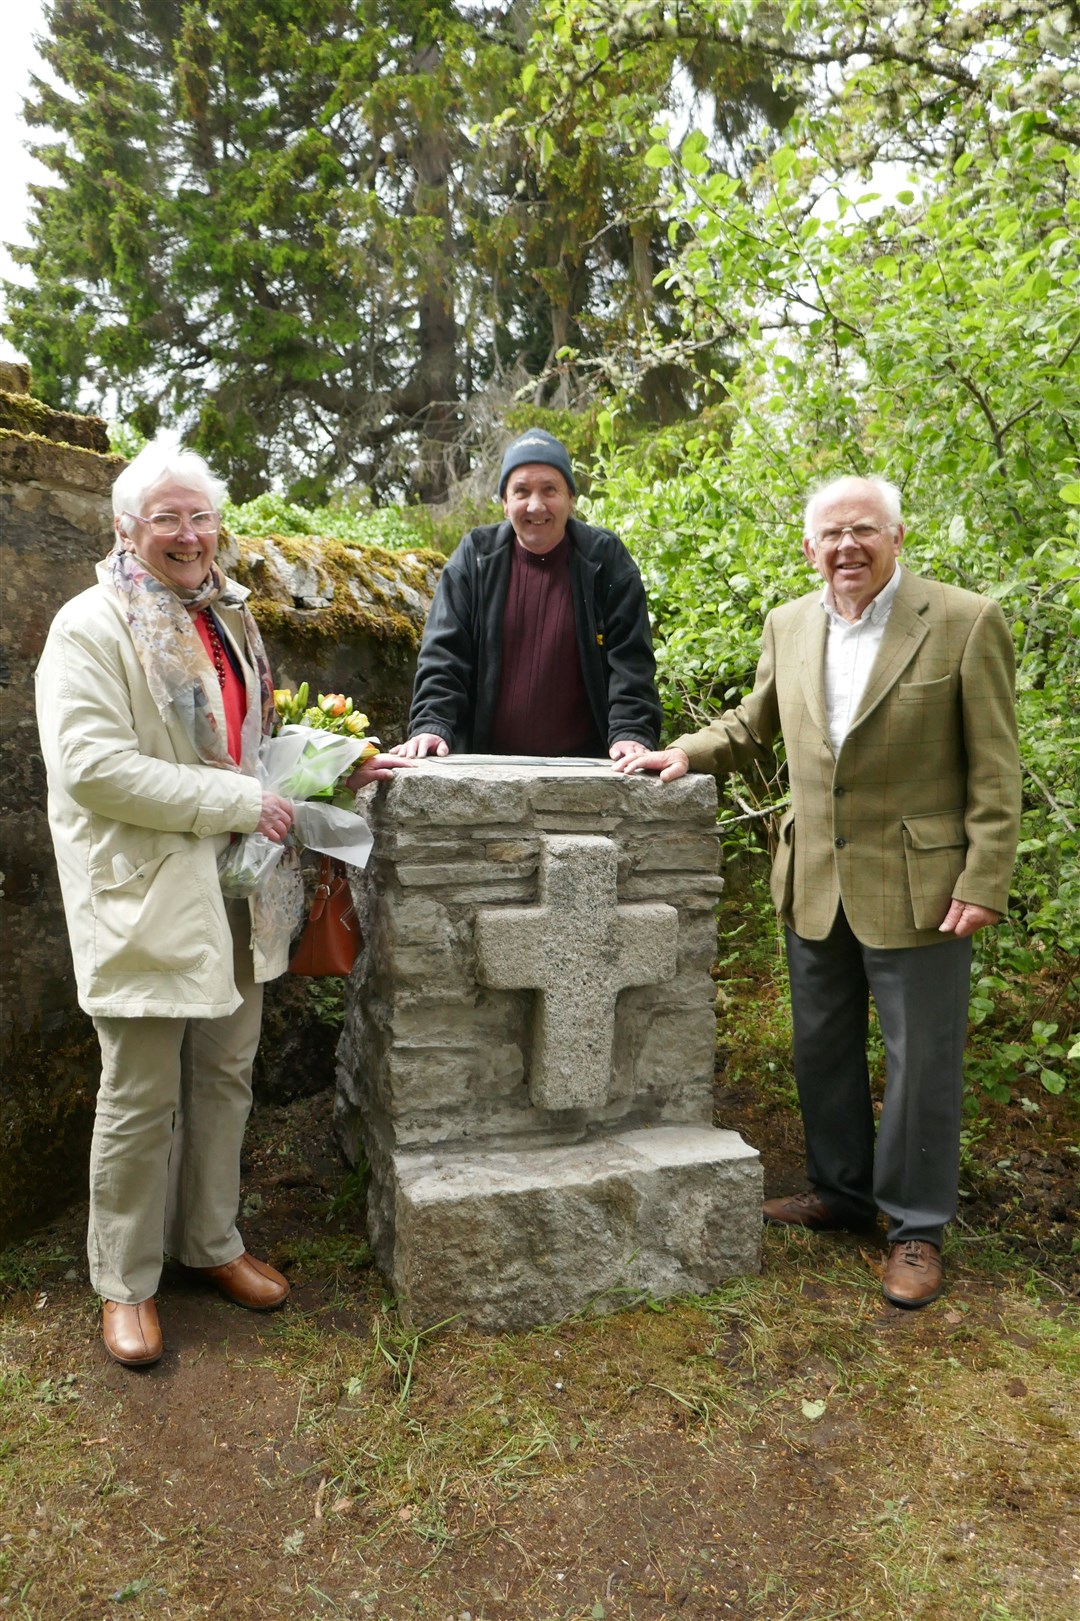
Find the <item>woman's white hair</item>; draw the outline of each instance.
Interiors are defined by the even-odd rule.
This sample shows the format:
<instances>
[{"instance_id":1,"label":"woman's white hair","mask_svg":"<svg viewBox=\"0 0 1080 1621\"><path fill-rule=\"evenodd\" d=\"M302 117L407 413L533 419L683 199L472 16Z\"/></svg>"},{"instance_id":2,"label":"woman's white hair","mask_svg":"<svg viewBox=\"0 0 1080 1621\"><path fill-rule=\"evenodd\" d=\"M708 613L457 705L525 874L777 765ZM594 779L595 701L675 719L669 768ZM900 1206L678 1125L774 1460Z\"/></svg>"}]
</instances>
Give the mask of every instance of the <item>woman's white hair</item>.
<instances>
[{"instance_id":1,"label":"woman's white hair","mask_svg":"<svg viewBox=\"0 0 1080 1621\"><path fill-rule=\"evenodd\" d=\"M182 446L176 432L164 431L146 444L116 479L112 488L113 512L125 534L131 533L131 522L122 515L128 513L140 515L145 496L166 479L206 495L209 509L219 511L227 496L227 485L214 474L202 456Z\"/></svg>"},{"instance_id":2,"label":"woman's white hair","mask_svg":"<svg viewBox=\"0 0 1080 1621\"><path fill-rule=\"evenodd\" d=\"M839 493L842 487L855 484L868 484L874 487L881 497L889 524L901 524L901 492L896 485L877 475L863 477L858 475L845 475L826 482L811 492L806 505L804 515L804 535L812 537L814 530L814 518L819 507L831 497Z\"/></svg>"}]
</instances>

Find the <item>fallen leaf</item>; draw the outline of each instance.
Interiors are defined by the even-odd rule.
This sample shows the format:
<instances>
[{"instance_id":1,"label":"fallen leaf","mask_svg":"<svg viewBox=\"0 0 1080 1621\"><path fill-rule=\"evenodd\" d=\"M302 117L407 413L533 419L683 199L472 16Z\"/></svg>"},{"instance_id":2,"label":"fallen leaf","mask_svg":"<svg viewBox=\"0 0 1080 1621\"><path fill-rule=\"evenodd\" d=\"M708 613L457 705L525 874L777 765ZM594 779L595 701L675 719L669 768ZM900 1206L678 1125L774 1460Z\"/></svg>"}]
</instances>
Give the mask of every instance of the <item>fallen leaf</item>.
<instances>
[{"instance_id":1,"label":"fallen leaf","mask_svg":"<svg viewBox=\"0 0 1080 1621\"><path fill-rule=\"evenodd\" d=\"M801 1404L803 1414L808 1420L815 1421L823 1415L826 1409L825 1399L809 1400L804 1399Z\"/></svg>"}]
</instances>

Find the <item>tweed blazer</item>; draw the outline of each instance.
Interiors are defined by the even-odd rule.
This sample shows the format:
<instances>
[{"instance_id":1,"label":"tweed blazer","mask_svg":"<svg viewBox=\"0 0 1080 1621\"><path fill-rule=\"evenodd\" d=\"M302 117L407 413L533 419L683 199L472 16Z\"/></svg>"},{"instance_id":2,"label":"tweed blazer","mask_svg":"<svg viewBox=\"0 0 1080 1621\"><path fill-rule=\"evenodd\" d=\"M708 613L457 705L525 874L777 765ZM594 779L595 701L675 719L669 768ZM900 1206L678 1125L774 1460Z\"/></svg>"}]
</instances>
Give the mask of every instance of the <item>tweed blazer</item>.
<instances>
[{"instance_id":1,"label":"tweed blazer","mask_svg":"<svg viewBox=\"0 0 1080 1621\"><path fill-rule=\"evenodd\" d=\"M854 933L864 945L893 948L936 944L952 937L937 932L953 897L1005 913L1019 830L1020 776L1013 686L1014 664L1010 632L1000 608L993 600L904 571L862 700L838 755L830 743L824 692L824 658L827 622L819 591L784 605L768 615L753 692L702 730L676 739L694 770L723 774L767 755L777 735L783 735L792 802L780 825L772 876L773 899L785 923L807 940L827 937L841 903Z\"/></svg>"}]
</instances>

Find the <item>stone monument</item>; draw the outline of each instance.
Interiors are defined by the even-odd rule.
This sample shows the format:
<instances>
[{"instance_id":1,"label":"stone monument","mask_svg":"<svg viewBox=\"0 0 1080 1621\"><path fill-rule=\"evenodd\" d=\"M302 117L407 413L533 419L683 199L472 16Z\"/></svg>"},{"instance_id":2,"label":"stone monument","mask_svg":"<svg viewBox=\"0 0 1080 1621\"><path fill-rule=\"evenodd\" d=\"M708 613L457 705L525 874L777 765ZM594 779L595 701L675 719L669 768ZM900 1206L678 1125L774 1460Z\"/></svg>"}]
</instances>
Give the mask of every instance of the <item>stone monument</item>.
<instances>
[{"instance_id":1,"label":"stone monument","mask_svg":"<svg viewBox=\"0 0 1080 1621\"><path fill-rule=\"evenodd\" d=\"M617 776L606 762L459 755L425 762L367 793L375 849L356 890L366 946L350 987L345 1031L338 1052L337 1128L349 1159L370 1163L369 1228L374 1252L407 1320L420 1329L453 1316L485 1329L518 1328L640 1299L709 1291L728 1276L759 1269L761 1178L759 1156L736 1133L713 1128L715 902L718 891L714 781L698 775L662 786L655 778Z\"/></svg>"}]
</instances>

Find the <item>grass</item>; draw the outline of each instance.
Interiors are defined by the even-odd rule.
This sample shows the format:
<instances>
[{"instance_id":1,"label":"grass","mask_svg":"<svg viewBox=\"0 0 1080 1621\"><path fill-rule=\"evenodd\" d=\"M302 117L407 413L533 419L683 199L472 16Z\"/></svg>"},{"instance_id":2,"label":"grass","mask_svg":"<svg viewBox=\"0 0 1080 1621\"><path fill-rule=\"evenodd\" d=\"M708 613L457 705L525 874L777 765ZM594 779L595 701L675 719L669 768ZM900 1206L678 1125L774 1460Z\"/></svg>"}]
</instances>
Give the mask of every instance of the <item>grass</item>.
<instances>
[{"instance_id":1,"label":"grass","mask_svg":"<svg viewBox=\"0 0 1080 1621\"><path fill-rule=\"evenodd\" d=\"M297 1288L286 1310L261 1319L174 1285L162 1302L169 1354L157 1371L128 1375L104 1361L74 1220L0 1258L0 1615L36 1621L137 1617L281 1621L350 1616L383 1621L755 1621L1073 1621L1080 1596L1080 1323L1057 1255L1053 1270L1023 1259L1007 1228L959 1222L947 1241L949 1292L928 1311L906 1314L882 1305L879 1251L847 1236L767 1229L761 1275L737 1278L711 1294L487 1338L451 1321L419 1336L403 1328L358 1232L363 1175L346 1177L281 1252ZM720 999L754 982L756 1021L721 1022L722 1085L765 1092L765 1110L791 1117L790 1043L783 969L766 939L734 933L716 977ZM273 1115L271 1173L307 1151L286 1110ZM971 1127L971 1155L993 1139L992 1121ZM1031 1172L1015 1159L1017 1195Z\"/></svg>"},{"instance_id":2,"label":"grass","mask_svg":"<svg viewBox=\"0 0 1080 1621\"><path fill-rule=\"evenodd\" d=\"M269 1324L250 1366L271 1376L307 1462L287 1483L268 1465L257 1488L265 1544L237 1615L422 1617L595 1617L723 1614L822 1621L828 1616L1059 1621L1076 1613L1069 1518L1076 1508L1076 1390L1080 1351L1077 1323L1027 1275L968 1266L954 1306L918 1315L885 1314L865 1255L848 1242L783 1232L766 1235L766 1269L703 1298L491 1339L451 1326L418 1337L404 1332L369 1272L357 1284L371 1326L362 1338L326 1325L321 1312L288 1311ZM140 1477L124 1447L125 1383L103 1391L101 1363L88 1344L89 1310L64 1303L46 1329L28 1297L8 1313L0 1340L0 1389L6 1414L0 1472L6 1530L0 1543L0 1593L6 1614L60 1621L75 1614L204 1615L206 1569L226 1569L235 1556L226 1522L167 1507L168 1456ZM608 1592L622 1549L634 1581Z\"/></svg>"}]
</instances>

